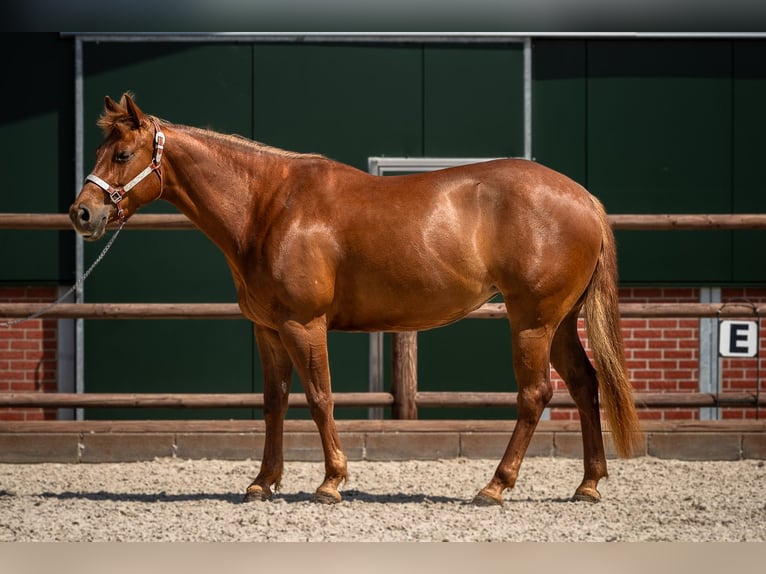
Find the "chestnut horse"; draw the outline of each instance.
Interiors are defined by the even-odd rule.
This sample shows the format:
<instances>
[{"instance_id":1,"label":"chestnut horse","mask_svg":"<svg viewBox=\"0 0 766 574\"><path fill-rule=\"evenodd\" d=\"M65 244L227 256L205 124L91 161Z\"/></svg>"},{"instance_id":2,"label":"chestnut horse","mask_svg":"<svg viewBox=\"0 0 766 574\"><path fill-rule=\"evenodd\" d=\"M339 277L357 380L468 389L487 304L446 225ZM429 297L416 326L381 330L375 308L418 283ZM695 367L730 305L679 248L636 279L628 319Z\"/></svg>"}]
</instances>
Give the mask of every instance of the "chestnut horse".
<instances>
[{"instance_id":1,"label":"chestnut horse","mask_svg":"<svg viewBox=\"0 0 766 574\"><path fill-rule=\"evenodd\" d=\"M127 93L118 104L108 97L99 124L105 134L94 168L69 212L75 229L88 240L101 239L109 222L128 219L140 207L162 197L176 206L223 251L236 284L239 307L253 324L264 375L265 445L259 473L247 489L245 500L269 500L283 473L283 429L293 365L300 375L323 448L326 472L314 500L330 503L342 500L337 487L347 478L347 465L334 421L327 348L327 331L400 331L429 329L456 321L500 292L503 296L512 333L513 363L518 385L518 418L506 451L491 480L473 499L478 504L502 504L504 490L513 487L532 434L551 395L550 364L561 374L579 410L584 450L584 478L575 493L575 499L599 501L598 483L607 473L599 410L599 389L618 454L628 457L641 435L626 372L619 324L614 239L602 204L582 187L561 174L527 160L505 159L414 175L377 177L318 155L291 153L241 138L166 122L144 114ZM596 368L592 366L577 335L577 318L583 306Z\"/></svg>"}]
</instances>

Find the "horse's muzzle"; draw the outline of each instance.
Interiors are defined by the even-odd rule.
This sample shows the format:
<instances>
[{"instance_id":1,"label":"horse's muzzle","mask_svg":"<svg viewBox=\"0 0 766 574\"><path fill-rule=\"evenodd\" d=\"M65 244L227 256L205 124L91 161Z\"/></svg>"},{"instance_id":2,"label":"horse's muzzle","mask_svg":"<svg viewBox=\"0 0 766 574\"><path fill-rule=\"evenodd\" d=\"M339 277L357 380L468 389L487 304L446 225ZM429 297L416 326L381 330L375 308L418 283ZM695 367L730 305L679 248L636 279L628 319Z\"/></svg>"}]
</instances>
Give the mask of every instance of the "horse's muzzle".
<instances>
[{"instance_id":1,"label":"horse's muzzle","mask_svg":"<svg viewBox=\"0 0 766 574\"><path fill-rule=\"evenodd\" d=\"M100 206L96 208L90 208L81 202L77 202L70 207L69 216L75 230L87 241L95 241L101 239L105 233L107 224L110 216L110 210L108 206Z\"/></svg>"}]
</instances>

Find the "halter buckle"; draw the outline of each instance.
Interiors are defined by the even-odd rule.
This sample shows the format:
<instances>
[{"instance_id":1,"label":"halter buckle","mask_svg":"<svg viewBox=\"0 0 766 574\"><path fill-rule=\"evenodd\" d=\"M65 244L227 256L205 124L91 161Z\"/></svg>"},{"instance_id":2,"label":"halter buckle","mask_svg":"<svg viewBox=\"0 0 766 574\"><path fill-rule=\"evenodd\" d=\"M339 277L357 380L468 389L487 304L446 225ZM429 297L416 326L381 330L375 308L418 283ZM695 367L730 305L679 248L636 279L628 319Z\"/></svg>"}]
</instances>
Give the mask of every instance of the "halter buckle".
<instances>
[{"instance_id":1,"label":"halter buckle","mask_svg":"<svg viewBox=\"0 0 766 574\"><path fill-rule=\"evenodd\" d=\"M159 127L155 120L155 127L156 131L155 138L155 149L154 164L159 165L161 161L164 148L165 140L165 136L163 132L159 130Z\"/></svg>"},{"instance_id":2,"label":"halter buckle","mask_svg":"<svg viewBox=\"0 0 766 574\"><path fill-rule=\"evenodd\" d=\"M115 189L112 191L108 192L111 200L115 205L117 205L121 202L124 197L124 195L121 191L120 189Z\"/></svg>"}]
</instances>

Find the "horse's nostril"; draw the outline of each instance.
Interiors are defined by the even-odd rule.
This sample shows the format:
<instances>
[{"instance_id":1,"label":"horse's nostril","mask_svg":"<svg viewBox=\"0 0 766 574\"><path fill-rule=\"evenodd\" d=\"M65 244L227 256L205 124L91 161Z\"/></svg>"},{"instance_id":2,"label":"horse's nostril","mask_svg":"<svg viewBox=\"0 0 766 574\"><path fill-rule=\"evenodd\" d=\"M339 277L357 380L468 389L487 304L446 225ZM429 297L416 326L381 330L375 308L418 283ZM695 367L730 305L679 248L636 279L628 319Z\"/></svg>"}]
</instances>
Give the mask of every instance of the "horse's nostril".
<instances>
[{"instance_id":1,"label":"horse's nostril","mask_svg":"<svg viewBox=\"0 0 766 574\"><path fill-rule=\"evenodd\" d=\"M88 209L84 207L80 207L78 211L79 220L84 223L87 223L90 219L90 213Z\"/></svg>"}]
</instances>

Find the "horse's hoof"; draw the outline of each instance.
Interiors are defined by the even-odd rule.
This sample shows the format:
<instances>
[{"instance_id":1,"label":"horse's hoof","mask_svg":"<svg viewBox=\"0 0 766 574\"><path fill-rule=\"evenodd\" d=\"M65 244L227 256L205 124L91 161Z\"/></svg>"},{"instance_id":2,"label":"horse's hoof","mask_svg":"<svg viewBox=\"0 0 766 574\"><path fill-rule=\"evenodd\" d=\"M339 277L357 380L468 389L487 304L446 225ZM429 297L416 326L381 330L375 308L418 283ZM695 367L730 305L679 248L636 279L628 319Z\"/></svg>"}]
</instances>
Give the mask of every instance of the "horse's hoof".
<instances>
[{"instance_id":1,"label":"horse's hoof","mask_svg":"<svg viewBox=\"0 0 766 574\"><path fill-rule=\"evenodd\" d=\"M472 504L475 506L487 507L492 506L503 506L504 502L502 499L498 499L485 493L482 491L477 494L472 501Z\"/></svg>"},{"instance_id":2,"label":"horse's hoof","mask_svg":"<svg viewBox=\"0 0 766 574\"><path fill-rule=\"evenodd\" d=\"M273 495L270 489L267 488L265 489L259 485L252 485L248 487L242 502L258 502L267 501L271 500Z\"/></svg>"},{"instance_id":3,"label":"horse's hoof","mask_svg":"<svg viewBox=\"0 0 766 574\"><path fill-rule=\"evenodd\" d=\"M597 503L601 501L601 497L599 492L595 488L579 488L573 496L571 501L580 501L593 503Z\"/></svg>"},{"instance_id":4,"label":"horse's hoof","mask_svg":"<svg viewBox=\"0 0 766 574\"><path fill-rule=\"evenodd\" d=\"M315 492L313 499L313 502L321 504L334 504L339 503L342 499L340 494L336 491L328 490L324 489L320 489Z\"/></svg>"}]
</instances>

